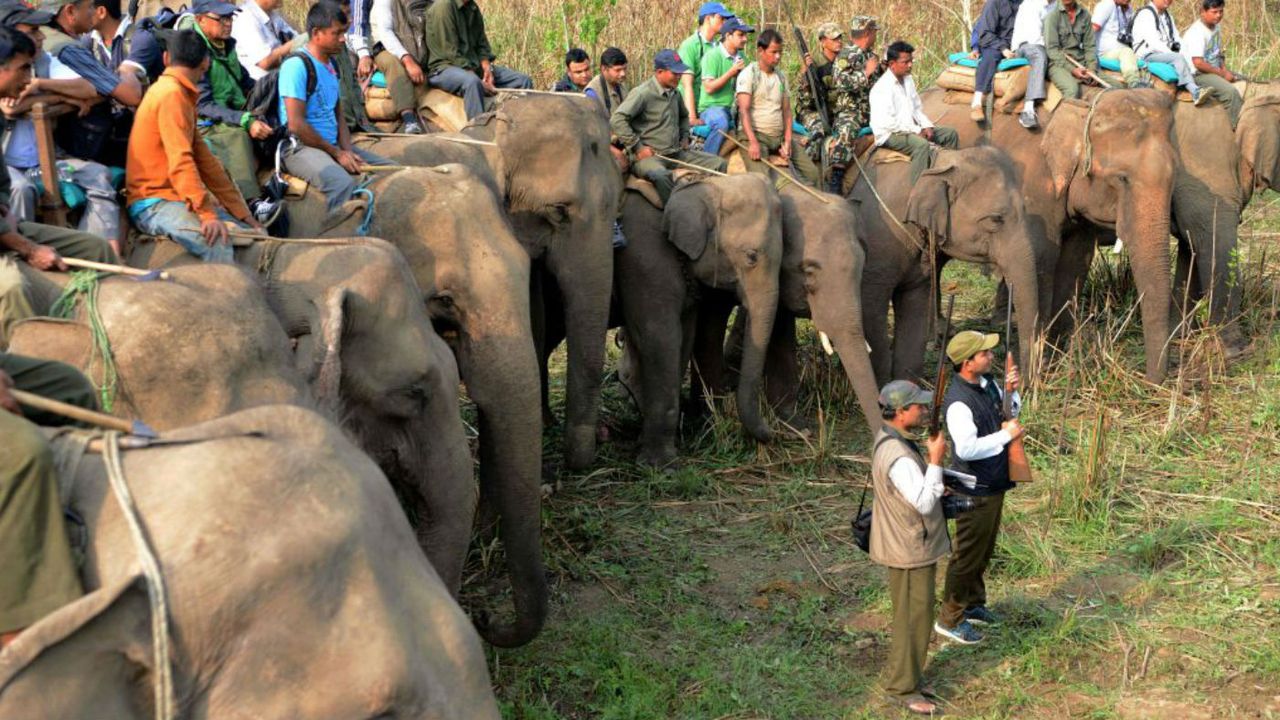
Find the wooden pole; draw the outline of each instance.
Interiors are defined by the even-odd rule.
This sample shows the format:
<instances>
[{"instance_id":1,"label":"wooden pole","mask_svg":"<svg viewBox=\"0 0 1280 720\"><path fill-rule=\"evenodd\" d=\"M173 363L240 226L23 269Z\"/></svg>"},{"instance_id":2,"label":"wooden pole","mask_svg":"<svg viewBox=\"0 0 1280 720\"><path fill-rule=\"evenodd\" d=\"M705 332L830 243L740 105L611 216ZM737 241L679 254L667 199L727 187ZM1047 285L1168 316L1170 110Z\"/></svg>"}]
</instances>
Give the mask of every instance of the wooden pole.
<instances>
[{"instance_id":1,"label":"wooden pole","mask_svg":"<svg viewBox=\"0 0 1280 720\"><path fill-rule=\"evenodd\" d=\"M372 165L362 164L359 168L361 172L369 173L378 172L394 172L404 170L412 169L414 166L402 165Z\"/></svg>"},{"instance_id":2,"label":"wooden pole","mask_svg":"<svg viewBox=\"0 0 1280 720\"><path fill-rule=\"evenodd\" d=\"M147 437L157 437L156 432L141 422L128 420L55 400L17 389L10 389L11 394L21 404L99 427Z\"/></svg>"},{"instance_id":3,"label":"wooden pole","mask_svg":"<svg viewBox=\"0 0 1280 720\"><path fill-rule=\"evenodd\" d=\"M780 168L774 167L771 163L765 162L768 167L774 171L781 177L825 204L829 204L830 200L812 188L800 182L789 174L782 172ZM717 130L723 137L733 143L741 152L748 152L738 140L722 130Z\"/></svg>"},{"instance_id":4,"label":"wooden pole","mask_svg":"<svg viewBox=\"0 0 1280 720\"><path fill-rule=\"evenodd\" d=\"M363 132L358 134L357 140L359 136L382 138L425 139L432 139L463 144L497 147L497 143L490 141L486 141L469 138L452 137L441 133L431 133L423 135L408 135L400 133L372 132Z\"/></svg>"},{"instance_id":5,"label":"wooden pole","mask_svg":"<svg viewBox=\"0 0 1280 720\"><path fill-rule=\"evenodd\" d=\"M712 169L706 168L690 163L666 156L654 152L653 156L661 160L683 167L711 174L722 177L730 177L727 173L722 172Z\"/></svg>"},{"instance_id":6,"label":"wooden pole","mask_svg":"<svg viewBox=\"0 0 1280 720\"><path fill-rule=\"evenodd\" d=\"M171 276L167 271L145 270L121 265L104 263L67 257L62 257L63 262L69 266L102 271L117 274L138 277L149 277L164 280L170 280Z\"/></svg>"},{"instance_id":7,"label":"wooden pole","mask_svg":"<svg viewBox=\"0 0 1280 720\"><path fill-rule=\"evenodd\" d=\"M1063 55L1076 67L1085 71L1087 76L1106 89L1112 89L1113 87L1110 83L1100 77L1096 74L1089 70L1081 63L1069 55Z\"/></svg>"}]
</instances>

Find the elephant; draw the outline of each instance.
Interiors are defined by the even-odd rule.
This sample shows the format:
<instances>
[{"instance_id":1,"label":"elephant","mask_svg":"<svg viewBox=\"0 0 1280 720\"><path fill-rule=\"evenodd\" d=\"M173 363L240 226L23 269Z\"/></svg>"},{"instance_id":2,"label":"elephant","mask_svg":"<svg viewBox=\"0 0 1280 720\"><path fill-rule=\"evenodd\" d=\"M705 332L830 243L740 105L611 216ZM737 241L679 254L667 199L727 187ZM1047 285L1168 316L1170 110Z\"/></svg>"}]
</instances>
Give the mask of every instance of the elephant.
<instances>
[{"instance_id":1,"label":"elephant","mask_svg":"<svg viewBox=\"0 0 1280 720\"><path fill-rule=\"evenodd\" d=\"M867 165L866 173L858 177L849 194L857 219L857 235L868 247L862 281L863 313L877 384L882 385L893 379L924 380L924 354L930 321L935 315L933 289L942 265L950 258L979 263L992 263L1011 288L1021 337L1019 360L1024 368L1031 368L1040 305L1039 264L1046 251L1030 233L1019 181L1009 156L999 148L988 146L957 150L939 150L932 166L912 185L909 162L892 162ZM895 323L892 347L889 342L887 316L892 301Z\"/></svg>"},{"instance_id":2,"label":"elephant","mask_svg":"<svg viewBox=\"0 0 1280 720\"><path fill-rule=\"evenodd\" d=\"M921 93L925 112L934 122L956 127L962 147L991 144L1007 152L1021 181L1026 215L1034 246L1047 250L1041 269L1041 317L1048 319L1055 339L1067 335L1072 320L1064 309L1077 294L1089 267L1098 234L1113 230L1126 242L1141 303L1146 379L1157 384L1166 377L1171 330L1169 302L1171 284L1169 254L1170 207L1176 162L1171 136L1173 113L1168 96L1154 89L1105 91L1092 95L1088 101L1064 100L1051 112L1037 108L1042 134L1030 136L1013 115L994 112L985 129L965 120L969 106L949 104L942 89L932 88Z\"/></svg>"},{"instance_id":3,"label":"elephant","mask_svg":"<svg viewBox=\"0 0 1280 720\"><path fill-rule=\"evenodd\" d=\"M826 334L838 355L870 429L881 425L876 378L869 355L863 328L862 285L868 254L856 231L857 220L851 204L835 194L825 194L818 199L789 183L778 189L782 212L783 253L780 270L778 310L766 359L764 385L766 398L780 416L793 416L799 383L799 373L796 359L795 318L812 318L815 329ZM725 346L723 340L729 311L736 303L731 299L726 303L699 303L700 314L694 359L697 373L691 386L720 389ZM741 357L740 343L746 329L746 313L738 314L727 353L731 357Z\"/></svg>"},{"instance_id":4,"label":"elephant","mask_svg":"<svg viewBox=\"0 0 1280 720\"><path fill-rule=\"evenodd\" d=\"M692 351L698 296L721 291L734 294L750 315L736 397L739 417L749 434L762 443L770 441L773 435L759 409L760 380L779 300L779 271L783 255L781 201L762 175L750 174L699 179L678 186L662 211L637 192L626 192L622 222L629 246L619 251L614 266L620 314L628 338L624 349L644 421L639 462L662 467L674 462L680 386Z\"/></svg>"},{"instance_id":5,"label":"elephant","mask_svg":"<svg viewBox=\"0 0 1280 720\"><path fill-rule=\"evenodd\" d=\"M500 717L479 639L421 551L385 477L341 430L313 412L294 406L263 406L163 434L150 448L120 451L120 467L146 541L162 572L168 620L167 653L175 715L185 718L321 719L397 717L431 719ZM75 440L65 435L53 440L67 507L84 521L87 539L82 577L86 594L27 627L0 655L0 718L155 718L154 684L160 675L153 642L155 616L134 535L108 481L109 466L103 454L77 454Z\"/></svg>"},{"instance_id":6,"label":"elephant","mask_svg":"<svg viewBox=\"0 0 1280 720\"><path fill-rule=\"evenodd\" d=\"M609 150L610 133L593 100L576 94L516 96L505 100L496 111L476 117L456 138L493 144L474 146L480 154L467 154L458 143L431 137L410 141L393 140L371 146L378 152L409 165L431 166L452 162L466 163L475 171L488 170L519 240L533 262L531 303L543 374L543 399L546 403L546 359L563 338L568 344L566 385L565 458L569 470L584 470L594 462L605 344L613 275L612 231L619 209L622 180ZM483 157L484 169L476 163Z\"/></svg>"}]
</instances>

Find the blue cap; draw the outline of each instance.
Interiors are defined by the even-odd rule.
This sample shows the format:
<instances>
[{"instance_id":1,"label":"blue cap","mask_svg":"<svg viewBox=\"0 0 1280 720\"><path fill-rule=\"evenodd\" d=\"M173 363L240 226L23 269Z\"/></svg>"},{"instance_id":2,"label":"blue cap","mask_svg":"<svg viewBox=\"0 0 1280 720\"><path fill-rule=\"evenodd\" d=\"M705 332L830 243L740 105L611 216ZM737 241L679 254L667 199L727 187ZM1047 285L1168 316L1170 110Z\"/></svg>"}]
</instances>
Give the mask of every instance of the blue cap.
<instances>
[{"instance_id":1,"label":"blue cap","mask_svg":"<svg viewBox=\"0 0 1280 720\"><path fill-rule=\"evenodd\" d=\"M726 8L721 2L705 2L700 7L698 13L699 23L704 18L710 15L719 15L726 19L733 17L733 13Z\"/></svg>"},{"instance_id":2,"label":"blue cap","mask_svg":"<svg viewBox=\"0 0 1280 720\"><path fill-rule=\"evenodd\" d=\"M654 60L654 70L669 70L678 73L684 73L689 72L688 66L684 64L674 50L668 49L663 49L656 54Z\"/></svg>"},{"instance_id":3,"label":"blue cap","mask_svg":"<svg viewBox=\"0 0 1280 720\"><path fill-rule=\"evenodd\" d=\"M196 0L192 8L192 12L197 15L204 14L215 15L224 17L233 15L239 12L240 8L233 3L222 0Z\"/></svg>"},{"instance_id":4,"label":"blue cap","mask_svg":"<svg viewBox=\"0 0 1280 720\"><path fill-rule=\"evenodd\" d=\"M745 33L755 33L754 26L746 24L736 17L732 17L725 22L721 29L722 36L735 31L741 31Z\"/></svg>"}]
</instances>

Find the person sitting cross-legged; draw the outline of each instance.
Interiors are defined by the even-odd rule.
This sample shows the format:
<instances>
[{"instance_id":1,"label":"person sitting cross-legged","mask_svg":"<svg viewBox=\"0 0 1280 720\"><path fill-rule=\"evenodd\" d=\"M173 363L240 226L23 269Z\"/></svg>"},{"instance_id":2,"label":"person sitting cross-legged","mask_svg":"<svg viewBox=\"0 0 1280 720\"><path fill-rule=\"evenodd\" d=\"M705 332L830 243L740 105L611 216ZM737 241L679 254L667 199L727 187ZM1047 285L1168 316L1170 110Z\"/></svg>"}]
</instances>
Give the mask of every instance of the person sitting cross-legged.
<instances>
[{"instance_id":1,"label":"person sitting cross-legged","mask_svg":"<svg viewBox=\"0 0 1280 720\"><path fill-rule=\"evenodd\" d=\"M468 120L484 112L483 96L496 94L499 88L532 89L532 81L529 76L511 69L493 64L495 57L486 35L483 15L474 0L436 0L426 12L426 39L429 57L428 68L428 81L430 85L462 97Z\"/></svg>"},{"instance_id":2,"label":"person sitting cross-legged","mask_svg":"<svg viewBox=\"0 0 1280 720\"><path fill-rule=\"evenodd\" d=\"M931 144L949 148L958 148L958 137L954 129L940 126L936 127L924 113L922 103L911 74L914 47L900 39L889 46L886 53L887 70L875 84L870 93L870 124L876 145L905 153L911 157L911 180L913 184L930 165L932 156Z\"/></svg>"},{"instance_id":3,"label":"person sitting cross-legged","mask_svg":"<svg viewBox=\"0 0 1280 720\"><path fill-rule=\"evenodd\" d=\"M129 142L126 170L129 218L144 233L171 237L190 253L206 261L231 262L234 258L225 221L239 220L244 227L262 230L222 165L200 137L196 124L197 88L210 63L208 46L194 29L173 32L165 38L166 69L149 90L138 109Z\"/></svg>"},{"instance_id":4,"label":"person sitting cross-legged","mask_svg":"<svg viewBox=\"0 0 1280 720\"><path fill-rule=\"evenodd\" d=\"M344 39L348 26L347 14L336 4L323 0L310 7L306 20L308 39L301 56L290 57L282 65L278 80L281 118L286 118L288 130L298 142L284 157L284 165L288 172L305 180L325 194L329 212L338 211L354 194L364 165L390 165L389 160L354 145L340 105L340 84L331 57L345 51ZM309 92L308 69L305 63L309 63L315 79L314 89Z\"/></svg>"}]
</instances>

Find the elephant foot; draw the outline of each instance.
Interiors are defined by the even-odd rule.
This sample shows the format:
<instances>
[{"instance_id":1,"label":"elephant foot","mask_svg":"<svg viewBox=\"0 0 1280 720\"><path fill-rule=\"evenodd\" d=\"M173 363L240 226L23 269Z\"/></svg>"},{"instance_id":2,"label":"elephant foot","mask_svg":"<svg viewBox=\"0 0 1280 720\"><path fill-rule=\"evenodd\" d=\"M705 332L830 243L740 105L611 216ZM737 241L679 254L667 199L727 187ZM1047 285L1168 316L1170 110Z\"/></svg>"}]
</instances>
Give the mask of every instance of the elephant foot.
<instances>
[{"instance_id":1,"label":"elephant foot","mask_svg":"<svg viewBox=\"0 0 1280 720\"><path fill-rule=\"evenodd\" d=\"M637 463L652 468L672 472L678 469L678 455L673 445L664 444L657 448L643 447L637 455Z\"/></svg>"},{"instance_id":2,"label":"elephant foot","mask_svg":"<svg viewBox=\"0 0 1280 720\"><path fill-rule=\"evenodd\" d=\"M566 429L566 465L570 471L582 471L591 467L595 460L596 452L596 428L592 426L580 427L576 426Z\"/></svg>"}]
</instances>

